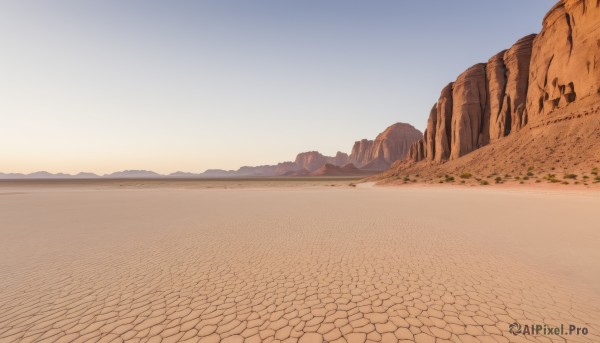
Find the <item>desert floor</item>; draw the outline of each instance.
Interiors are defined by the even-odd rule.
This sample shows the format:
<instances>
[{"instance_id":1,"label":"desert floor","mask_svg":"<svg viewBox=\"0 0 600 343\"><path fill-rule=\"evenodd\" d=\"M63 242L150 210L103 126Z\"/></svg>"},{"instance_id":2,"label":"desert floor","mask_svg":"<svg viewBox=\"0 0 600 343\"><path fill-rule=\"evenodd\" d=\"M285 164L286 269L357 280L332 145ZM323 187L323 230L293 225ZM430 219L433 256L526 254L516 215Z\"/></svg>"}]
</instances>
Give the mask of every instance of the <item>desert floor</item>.
<instances>
[{"instance_id":1,"label":"desert floor","mask_svg":"<svg viewBox=\"0 0 600 343\"><path fill-rule=\"evenodd\" d=\"M600 342L600 192L569 193L539 190L510 190L483 188L429 188L347 187L348 182L324 180L319 184L280 185L276 182L224 189L223 184L208 187L163 183L156 187L144 182L89 184L82 182L67 185L40 182L0 184L0 342L395 342L399 341L434 342ZM573 325L588 327L588 335L513 336L507 329L515 320L522 324Z\"/></svg>"}]
</instances>

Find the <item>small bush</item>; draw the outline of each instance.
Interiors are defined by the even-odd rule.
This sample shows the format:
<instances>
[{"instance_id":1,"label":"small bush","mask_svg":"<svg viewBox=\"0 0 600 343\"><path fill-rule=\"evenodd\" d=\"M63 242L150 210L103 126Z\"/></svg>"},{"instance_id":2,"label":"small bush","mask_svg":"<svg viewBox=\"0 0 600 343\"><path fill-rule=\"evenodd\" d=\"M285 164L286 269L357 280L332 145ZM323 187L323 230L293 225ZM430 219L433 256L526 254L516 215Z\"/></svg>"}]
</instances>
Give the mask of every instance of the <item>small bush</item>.
<instances>
[{"instance_id":1,"label":"small bush","mask_svg":"<svg viewBox=\"0 0 600 343\"><path fill-rule=\"evenodd\" d=\"M577 175L575 174L566 174L562 177L565 179L576 179L577 177Z\"/></svg>"},{"instance_id":2,"label":"small bush","mask_svg":"<svg viewBox=\"0 0 600 343\"><path fill-rule=\"evenodd\" d=\"M471 174L467 172L463 173L459 176L464 179L468 179L472 177L472 174Z\"/></svg>"},{"instance_id":3,"label":"small bush","mask_svg":"<svg viewBox=\"0 0 600 343\"><path fill-rule=\"evenodd\" d=\"M530 177L534 175L534 173L533 173L529 171L529 173L528 171L526 175Z\"/></svg>"},{"instance_id":4,"label":"small bush","mask_svg":"<svg viewBox=\"0 0 600 343\"><path fill-rule=\"evenodd\" d=\"M498 177L495 178L495 182L497 183L501 183L502 182L502 178L498 176Z\"/></svg>"},{"instance_id":5,"label":"small bush","mask_svg":"<svg viewBox=\"0 0 600 343\"><path fill-rule=\"evenodd\" d=\"M489 185L489 182L485 180L483 181L481 181L480 184L483 185Z\"/></svg>"},{"instance_id":6,"label":"small bush","mask_svg":"<svg viewBox=\"0 0 600 343\"><path fill-rule=\"evenodd\" d=\"M570 183L566 181L563 181L562 184L567 185Z\"/></svg>"}]
</instances>

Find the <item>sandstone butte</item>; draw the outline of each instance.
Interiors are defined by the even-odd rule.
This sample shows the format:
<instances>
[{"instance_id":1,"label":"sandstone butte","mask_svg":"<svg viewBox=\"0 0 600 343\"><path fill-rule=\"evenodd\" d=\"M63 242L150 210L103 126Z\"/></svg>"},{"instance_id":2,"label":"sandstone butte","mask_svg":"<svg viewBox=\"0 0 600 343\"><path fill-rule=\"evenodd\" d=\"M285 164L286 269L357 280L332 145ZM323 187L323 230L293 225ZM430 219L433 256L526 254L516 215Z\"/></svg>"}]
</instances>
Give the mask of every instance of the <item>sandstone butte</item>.
<instances>
[{"instance_id":1,"label":"sandstone butte","mask_svg":"<svg viewBox=\"0 0 600 343\"><path fill-rule=\"evenodd\" d=\"M355 142L348 160L357 167L364 170L382 170L387 169L390 165L396 161L405 159L412 144L423 137L422 133L409 124L403 123L395 123L387 128L376 137L374 141L365 139Z\"/></svg>"},{"instance_id":2,"label":"sandstone butte","mask_svg":"<svg viewBox=\"0 0 600 343\"><path fill-rule=\"evenodd\" d=\"M493 56L485 63L478 63L460 74L455 81L443 88L439 98L430 111L423 139L412 144L406 159L393 165L391 169L377 178L384 178L412 173L436 174L469 170L473 172L516 172L522 168L564 171L588 171L600 165L600 0L561 0L544 17L541 33L524 36L507 49Z\"/></svg>"}]
</instances>

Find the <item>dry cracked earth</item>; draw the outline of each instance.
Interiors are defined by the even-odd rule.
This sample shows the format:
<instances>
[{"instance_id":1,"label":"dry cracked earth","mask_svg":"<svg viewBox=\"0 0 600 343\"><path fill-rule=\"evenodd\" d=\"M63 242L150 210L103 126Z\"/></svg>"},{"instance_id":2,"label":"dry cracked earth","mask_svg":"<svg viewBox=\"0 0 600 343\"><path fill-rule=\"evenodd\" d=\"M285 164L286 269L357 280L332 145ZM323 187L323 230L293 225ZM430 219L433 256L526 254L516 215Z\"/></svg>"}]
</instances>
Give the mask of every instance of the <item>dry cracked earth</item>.
<instances>
[{"instance_id":1,"label":"dry cracked earth","mask_svg":"<svg viewBox=\"0 0 600 343\"><path fill-rule=\"evenodd\" d=\"M414 342L425 343L460 342L464 343L543 342L600 342L600 318L599 293L571 276L552 274L544 264L500 243L504 238L491 232L484 241L471 232L486 230L487 211L468 217L457 209L454 218L463 225L443 225L444 215L431 216L431 209L441 205L472 209L497 196L508 206L502 216L510 216L512 206L517 227L519 210L532 200L524 196L463 193L415 196L402 191L353 189L271 190L53 190L6 192L0 195L0 343L9 342L203 342ZM521 324L542 323L551 326L570 323L589 328L588 335L512 335L507 329L515 320ZM543 200L546 211L543 220L561 220L564 199ZM588 207L575 205L572 215L591 221L600 198L592 198ZM588 237L596 245L597 234Z\"/></svg>"}]
</instances>

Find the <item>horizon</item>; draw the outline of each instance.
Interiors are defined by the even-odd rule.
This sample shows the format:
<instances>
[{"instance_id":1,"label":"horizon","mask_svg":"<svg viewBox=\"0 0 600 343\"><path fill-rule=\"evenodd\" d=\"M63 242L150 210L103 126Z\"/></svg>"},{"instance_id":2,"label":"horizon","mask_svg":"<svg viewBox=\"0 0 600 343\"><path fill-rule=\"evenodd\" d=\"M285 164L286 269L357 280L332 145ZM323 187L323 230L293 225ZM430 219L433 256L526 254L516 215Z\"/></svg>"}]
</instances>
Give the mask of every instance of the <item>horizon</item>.
<instances>
[{"instance_id":1,"label":"horizon","mask_svg":"<svg viewBox=\"0 0 600 343\"><path fill-rule=\"evenodd\" d=\"M6 49L0 59L0 73L6 76L0 82L0 112L4 113L0 169L0 173L30 173L40 171L73 174L86 171L100 175L126 170L151 170L163 175L178 171L200 173L208 169L235 170L242 166L271 165L291 160L300 152L315 151L330 156L339 151L349 154L354 141L373 138L394 122L409 123L422 132L431 106L437 99L441 89L469 66L486 60L527 34L540 32L543 17L555 1L538 0L525 3L516 1L500 7L475 1L456 3L400 3L385 0L376 4L351 1L284 3L260 1L251 4L240 1L194 3L186 1L170 7L167 2L127 2L79 3L75 1L0 3L0 41Z\"/></svg>"}]
</instances>

